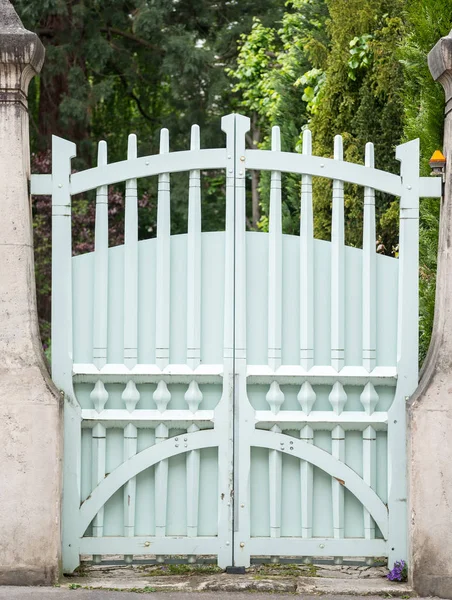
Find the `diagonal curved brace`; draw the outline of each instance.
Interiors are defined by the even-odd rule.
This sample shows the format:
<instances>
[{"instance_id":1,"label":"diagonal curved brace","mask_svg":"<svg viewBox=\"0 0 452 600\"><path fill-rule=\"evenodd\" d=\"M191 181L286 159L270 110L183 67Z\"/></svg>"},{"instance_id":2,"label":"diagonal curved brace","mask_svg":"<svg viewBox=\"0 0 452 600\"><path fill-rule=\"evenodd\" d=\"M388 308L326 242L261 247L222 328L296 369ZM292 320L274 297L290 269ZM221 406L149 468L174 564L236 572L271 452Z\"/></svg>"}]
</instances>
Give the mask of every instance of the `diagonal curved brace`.
<instances>
[{"instance_id":1,"label":"diagonal curved brace","mask_svg":"<svg viewBox=\"0 0 452 600\"><path fill-rule=\"evenodd\" d=\"M388 508L377 495L363 480L355 471L335 458L327 452L302 440L284 434L280 434L264 430L255 430L249 445L280 451L304 460L315 466L341 481L346 488L357 498L370 514L378 526L384 538L388 539ZM293 449L288 448L290 438Z\"/></svg>"},{"instance_id":2,"label":"diagonal curved brace","mask_svg":"<svg viewBox=\"0 0 452 600\"><path fill-rule=\"evenodd\" d=\"M218 436L214 429L184 434L184 444L182 449L174 437L149 447L130 458L115 469L96 487L86 501L80 506L78 533L81 538L94 517L115 492L132 478L136 476L141 472L161 461L185 452L218 446Z\"/></svg>"}]
</instances>

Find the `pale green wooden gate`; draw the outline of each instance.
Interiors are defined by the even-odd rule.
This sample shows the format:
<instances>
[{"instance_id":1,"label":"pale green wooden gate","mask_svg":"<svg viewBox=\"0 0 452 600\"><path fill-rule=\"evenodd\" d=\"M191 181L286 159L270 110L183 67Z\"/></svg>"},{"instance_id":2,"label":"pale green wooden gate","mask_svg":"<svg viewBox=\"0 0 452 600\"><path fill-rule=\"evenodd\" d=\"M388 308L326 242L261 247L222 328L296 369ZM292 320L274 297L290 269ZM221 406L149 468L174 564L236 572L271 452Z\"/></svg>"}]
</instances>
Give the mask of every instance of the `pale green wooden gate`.
<instances>
[{"instance_id":1,"label":"pale green wooden gate","mask_svg":"<svg viewBox=\"0 0 452 600\"><path fill-rule=\"evenodd\" d=\"M80 555L133 557L179 555L194 561L200 556L216 555L220 566L248 566L252 557L331 557L340 563L344 557L388 557L389 562L407 557L407 531L405 400L418 386L418 197L440 195L440 182L419 177L418 140L397 147L396 156L401 162L400 176L374 169L372 144L367 144L365 166L343 162L341 137L335 139L334 160L311 156L310 131L304 131L303 154L280 152L278 128L273 129L271 152L244 148L249 118L230 114L222 119L226 148L200 150L199 129L193 126L190 151L169 153L168 131L162 129L160 155L137 158L136 136L130 136L127 160L108 165L106 143L100 142L98 167L71 175L71 157L76 156L75 144L53 137L53 175L32 177L32 193L53 194L52 377L64 395L63 569L69 573L79 565ZM400 243L398 259L376 254L374 189L400 198ZM249 169L271 170L269 233L245 231L246 174ZM96 188L95 252L72 258L71 196ZM225 232L202 232L201 176L211 169L224 170L226 178ZM137 178L158 176L157 238L138 242ZM344 245L344 180L363 187L364 218L362 250ZM313 238L312 176L333 179L331 243ZM281 171L301 176L301 213L300 236L281 234ZM170 173L189 171L187 234L171 236ZM125 182L125 244L108 248L107 186Z\"/></svg>"}]
</instances>

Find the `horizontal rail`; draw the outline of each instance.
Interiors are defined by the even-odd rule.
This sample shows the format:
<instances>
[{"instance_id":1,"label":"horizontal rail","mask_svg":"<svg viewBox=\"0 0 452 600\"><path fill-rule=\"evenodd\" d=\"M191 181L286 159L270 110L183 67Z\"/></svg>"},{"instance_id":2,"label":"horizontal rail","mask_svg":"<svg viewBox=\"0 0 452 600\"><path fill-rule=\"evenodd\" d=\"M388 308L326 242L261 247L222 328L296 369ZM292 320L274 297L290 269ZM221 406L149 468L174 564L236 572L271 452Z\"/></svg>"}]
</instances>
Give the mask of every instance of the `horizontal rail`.
<instances>
[{"instance_id":1,"label":"horizontal rail","mask_svg":"<svg viewBox=\"0 0 452 600\"><path fill-rule=\"evenodd\" d=\"M200 150L190 150L142 157L135 159L122 161L89 169L72 175L70 181L70 193L74 195L104 185L109 185L122 182L128 179L133 179L158 175L164 173L171 173L188 171L197 169L201 170L226 168L227 157L225 149L204 149Z\"/></svg>"},{"instance_id":2,"label":"horizontal rail","mask_svg":"<svg viewBox=\"0 0 452 600\"><path fill-rule=\"evenodd\" d=\"M80 554L111 555L156 555L216 555L220 549L221 543L219 537L163 537L142 536L140 537L101 537L97 538L91 537L82 537L80 540Z\"/></svg>"},{"instance_id":3,"label":"horizontal rail","mask_svg":"<svg viewBox=\"0 0 452 600\"><path fill-rule=\"evenodd\" d=\"M157 383L160 381L175 383L191 383L194 379L200 383L222 383L223 365L201 365L194 369L182 364L171 364L163 369L154 364L139 364L131 369L122 364L107 364L99 370L94 364L82 364L78 363L73 365L73 379L74 383L96 383L99 379L106 383L127 383L131 378L135 384L144 383Z\"/></svg>"},{"instance_id":4,"label":"horizontal rail","mask_svg":"<svg viewBox=\"0 0 452 600\"><path fill-rule=\"evenodd\" d=\"M277 424L283 429L293 429L297 430L301 429L308 424L314 429L331 430L338 424L348 430L360 430L362 431L371 425L377 430L385 430L388 422L388 416L387 412L379 411L369 415L362 411L343 411L339 416L333 411L312 411L308 416L301 410L282 410L276 415L270 410L258 410L254 413L256 422L269 428Z\"/></svg>"},{"instance_id":5,"label":"horizontal rail","mask_svg":"<svg viewBox=\"0 0 452 600\"><path fill-rule=\"evenodd\" d=\"M108 427L112 427L116 424L122 428L127 423L131 423L138 427L143 427L154 428L159 424L166 421L191 424L201 422L209 422L214 420L214 410L199 410L194 413L189 410L166 410L162 412L154 409L138 409L131 412L125 409L106 409L98 412L94 409L82 409L81 414L81 418L86 422L81 425L87 427L92 427L99 422Z\"/></svg>"},{"instance_id":6,"label":"horizontal rail","mask_svg":"<svg viewBox=\"0 0 452 600\"><path fill-rule=\"evenodd\" d=\"M262 556L262 551L265 547L265 555L284 556L342 557L375 557L386 556L388 552L387 548L388 544L385 540L379 539L368 540L360 538L332 539L333 538L318 538L306 539L294 537L282 537L278 538L260 537L252 537L248 543L248 552L253 556Z\"/></svg>"},{"instance_id":7,"label":"horizontal rail","mask_svg":"<svg viewBox=\"0 0 452 600\"><path fill-rule=\"evenodd\" d=\"M347 366L338 371L330 366L315 366L307 371L300 366L294 365L288 365L282 366L275 371L271 370L267 365L248 365L247 372L248 383L255 383L270 384L275 381L281 384L299 384L306 380L313 385L332 384L339 382L345 385L364 385L369 381L376 385L391 386L395 386L397 382L397 371L395 367L378 367L369 372L363 366Z\"/></svg>"},{"instance_id":8,"label":"horizontal rail","mask_svg":"<svg viewBox=\"0 0 452 600\"><path fill-rule=\"evenodd\" d=\"M246 150L245 155L245 165L246 169L271 170L323 177L356 184L365 187L370 187L399 197L402 192L402 181L400 176L383 171L348 162L309 155L304 155L291 152L282 152L278 153L264 150Z\"/></svg>"},{"instance_id":9,"label":"horizontal rail","mask_svg":"<svg viewBox=\"0 0 452 600\"><path fill-rule=\"evenodd\" d=\"M90 382L95 383L100 379L105 383L127 383L131 378L136 383L149 383L162 381L188 383L194 379L204 383L217 383L222 380L223 372L223 365L199 365L195 370L183 364L171 364L163 369L154 364L139 364L131 369L122 364L107 364L99 370L95 365L76 363L73 367L73 377L74 383ZM284 365L275 370L265 365L248 365L246 374L249 383L271 383L275 381L284 384L294 383L299 384L301 379L317 384L333 384L338 381L347 385L363 385L369 381L376 385L396 386L397 381L397 371L395 367L377 367L370 372L360 366L347 366L339 371L330 366L315 366L308 370L298 365Z\"/></svg>"}]
</instances>

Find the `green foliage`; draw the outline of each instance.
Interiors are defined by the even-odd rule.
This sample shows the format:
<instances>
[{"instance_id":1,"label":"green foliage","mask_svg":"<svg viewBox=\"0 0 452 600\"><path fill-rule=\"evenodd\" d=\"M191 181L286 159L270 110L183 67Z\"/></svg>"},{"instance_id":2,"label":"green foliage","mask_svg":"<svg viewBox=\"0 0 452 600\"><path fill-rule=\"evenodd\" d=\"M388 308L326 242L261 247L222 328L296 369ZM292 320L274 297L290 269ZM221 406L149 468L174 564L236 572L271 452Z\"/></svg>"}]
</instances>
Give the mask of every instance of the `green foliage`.
<instances>
[{"instance_id":1,"label":"green foliage","mask_svg":"<svg viewBox=\"0 0 452 600\"><path fill-rule=\"evenodd\" d=\"M420 137L421 161L421 172L425 177L431 173L428 162L435 149L442 148L444 109L444 93L440 85L433 81L427 65L426 56L440 38L448 34L451 26L450 17L452 13L452 0L411 0L406 3L405 14L407 22L406 34L400 46L399 56L405 72L404 89L404 140ZM428 350L433 322L436 284L436 271L440 206L437 199L422 199L420 206L420 356L421 363Z\"/></svg>"}]
</instances>

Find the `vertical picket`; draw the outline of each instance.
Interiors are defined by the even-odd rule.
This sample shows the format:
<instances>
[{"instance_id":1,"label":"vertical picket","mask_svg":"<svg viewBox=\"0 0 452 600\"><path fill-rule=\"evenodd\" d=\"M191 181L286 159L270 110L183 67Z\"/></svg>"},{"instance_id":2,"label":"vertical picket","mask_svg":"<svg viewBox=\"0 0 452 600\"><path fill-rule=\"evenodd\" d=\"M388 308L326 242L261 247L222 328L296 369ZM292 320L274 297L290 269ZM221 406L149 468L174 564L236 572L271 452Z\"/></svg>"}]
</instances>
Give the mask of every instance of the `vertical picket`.
<instances>
[{"instance_id":1,"label":"vertical picket","mask_svg":"<svg viewBox=\"0 0 452 600\"><path fill-rule=\"evenodd\" d=\"M235 238L234 267L234 377L234 464L235 480L234 487L238 492L238 499L235 493L235 515L234 526L237 533L234 538L234 557L236 565L248 567L250 563L250 550L249 546L250 534L250 480L251 458L250 441L254 428L253 419L254 411L247 399L246 348L247 303L246 292L246 164L245 137L250 128L250 119L240 115L235 116L235 145L234 149L235 161Z\"/></svg>"},{"instance_id":2,"label":"vertical picket","mask_svg":"<svg viewBox=\"0 0 452 600\"><path fill-rule=\"evenodd\" d=\"M193 369L199 365L200 359L201 313L201 188L200 170L192 170L189 175L188 233L187 238L187 364ZM191 131L191 139L190 150L200 150L200 131L198 125L193 125Z\"/></svg>"},{"instance_id":3,"label":"vertical picket","mask_svg":"<svg viewBox=\"0 0 452 600\"><path fill-rule=\"evenodd\" d=\"M363 291L362 295L363 317L363 338L362 342L363 346L362 355L363 366L370 372L375 367L376 361L376 236L375 213L375 192L372 188L364 187L364 211L363 234L363 264L362 271ZM365 150L365 166L369 168L374 168L374 147L372 143L367 143Z\"/></svg>"},{"instance_id":4,"label":"vertical picket","mask_svg":"<svg viewBox=\"0 0 452 600\"><path fill-rule=\"evenodd\" d=\"M402 194L400 201L398 309L397 358L398 379L395 397L388 414L388 466L389 554L388 561L390 565L401 559L407 560L408 548L407 544L406 485L406 400L415 392L418 382L418 280L419 252L419 139L397 146L396 157L401 163Z\"/></svg>"},{"instance_id":5,"label":"vertical picket","mask_svg":"<svg viewBox=\"0 0 452 600\"><path fill-rule=\"evenodd\" d=\"M274 372L281 364L281 338L282 316L282 227L281 204L281 173L277 171L271 171L269 233L269 260L268 283L268 364ZM272 151L281 152L280 129L275 126L272 130Z\"/></svg>"},{"instance_id":6,"label":"vertical picket","mask_svg":"<svg viewBox=\"0 0 452 600\"><path fill-rule=\"evenodd\" d=\"M124 486L124 536L129 537L134 537L135 517L136 491L136 478L132 477ZM136 454L137 450L137 429L134 425L129 423L124 429L124 461ZM129 380L122 394L122 399L127 409L131 414L135 409L140 398L140 394L133 380ZM124 559L126 563L131 563L133 559L133 555L125 555Z\"/></svg>"},{"instance_id":7,"label":"vertical picket","mask_svg":"<svg viewBox=\"0 0 452 600\"><path fill-rule=\"evenodd\" d=\"M99 370L106 364L107 359L108 301L108 186L100 186L96 192L95 242L94 261L94 290L93 335L93 362ZM104 140L98 144L98 158L97 162L99 167L107 165L107 144Z\"/></svg>"},{"instance_id":8,"label":"vertical picket","mask_svg":"<svg viewBox=\"0 0 452 600\"><path fill-rule=\"evenodd\" d=\"M168 484L168 459L159 461L155 466L155 533L156 537L166 537L167 508ZM164 381L160 381L153 395L153 398L159 411L163 413L166 409L171 397L171 395ZM169 429L165 423L159 423L155 430L155 442L156 444L168 439L169 433ZM164 562L164 556L159 554L156 558L157 562Z\"/></svg>"},{"instance_id":9,"label":"vertical picket","mask_svg":"<svg viewBox=\"0 0 452 600\"><path fill-rule=\"evenodd\" d=\"M163 369L169 363L170 310L170 234L171 230L170 211L170 176L167 172L158 176L157 236L156 288L156 365ZM160 137L160 154L167 154L169 150L169 133L167 129L162 129Z\"/></svg>"},{"instance_id":10,"label":"vertical picket","mask_svg":"<svg viewBox=\"0 0 452 600\"><path fill-rule=\"evenodd\" d=\"M199 493L200 471L200 450L194 450L187 453L186 458L186 480L187 502L187 537L196 537L198 529ZM188 405L190 411L194 414L196 413L202 400L203 396L196 381L192 381L184 397ZM188 433L199 431L199 427L193 423L187 429ZM196 562L196 556L188 556L188 562Z\"/></svg>"},{"instance_id":11,"label":"vertical picket","mask_svg":"<svg viewBox=\"0 0 452 600\"><path fill-rule=\"evenodd\" d=\"M344 274L344 185L342 181L333 179L332 214L331 251L331 364L339 372L344 365ZM334 160L343 160L343 144L341 135L336 135L334 139Z\"/></svg>"},{"instance_id":12,"label":"vertical picket","mask_svg":"<svg viewBox=\"0 0 452 600\"><path fill-rule=\"evenodd\" d=\"M219 440L218 463L218 480L220 491L218 502L218 535L220 542L220 547L218 555L218 565L224 568L233 564L233 513L234 509L233 440L234 398L234 223L235 207L234 203L235 191L235 114L222 117L221 128L226 135L226 199L225 224L224 299L223 350L223 388L221 400L215 412L215 428Z\"/></svg>"},{"instance_id":13,"label":"vertical picket","mask_svg":"<svg viewBox=\"0 0 452 600\"><path fill-rule=\"evenodd\" d=\"M345 491L343 483L333 477L332 482L333 521L333 531L335 539L340 539L344 537L344 521L345 517L344 508L344 503ZM332 430L332 455L341 462L345 462L345 434L344 429L338 425ZM342 564L342 557L338 557L336 556L334 560L335 564Z\"/></svg>"},{"instance_id":14,"label":"vertical picket","mask_svg":"<svg viewBox=\"0 0 452 600\"><path fill-rule=\"evenodd\" d=\"M280 538L281 518L281 513L282 475L282 452L275 450L269 450L269 480L270 486L269 490L270 518L270 536L273 538ZM278 434L282 432L281 428L276 424L269 430ZM272 558L275 562L279 562L276 557Z\"/></svg>"},{"instance_id":15,"label":"vertical picket","mask_svg":"<svg viewBox=\"0 0 452 600\"><path fill-rule=\"evenodd\" d=\"M102 482L105 477L106 461L106 430L104 426L99 423L95 425L92 431L92 488L94 489L98 484ZM93 520L92 529L92 533L93 537L103 537L104 507L102 507ZM97 563L101 562L101 555L93 555L93 562Z\"/></svg>"},{"instance_id":16,"label":"vertical picket","mask_svg":"<svg viewBox=\"0 0 452 600\"><path fill-rule=\"evenodd\" d=\"M313 499L313 465L306 461L300 461L301 502L301 511L302 533L302 538L312 538L312 521ZM313 444L314 438L314 433L312 427L306 424L300 431L300 439L309 444ZM309 558L306 562L310 562Z\"/></svg>"},{"instance_id":17,"label":"vertical picket","mask_svg":"<svg viewBox=\"0 0 452 600\"><path fill-rule=\"evenodd\" d=\"M308 371L314 364L314 277L313 273L314 257L313 219L312 196L312 175L303 175L301 186L300 237L300 365ZM311 132L306 129L303 133L303 144L302 149L303 155L310 156L312 152L312 145Z\"/></svg>"},{"instance_id":18,"label":"vertical picket","mask_svg":"<svg viewBox=\"0 0 452 600\"><path fill-rule=\"evenodd\" d=\"M135 532L135 515L136 493L136 477L132 477L124 486L124 535L127 537L133 537ZM130 423L124 428L124 460L133 457L137 452L137 427ZM125 555L124 559L126 563L132 563L133 559L133 555Z\"/></svg>"},{"instance_id":19,"label":"vertical picket","mask_svg":"<svg viewBox=\"0 0 452 600\"><path fill-rule=\"evenodd\" d=\"M65 455L63 472L64 500L62 514L62 549L63 569L71 573L79 564L79 521L78 517L81 498L81 410L73 391L72 378L72 247L70 182L71 168L71 158L76 156L75 144L52 135L52 317L52 378L57 388L64 392L64 451Z\"/></svg>"},{"instance_id":20,"label":"vertical picket","mask_svg":"<svg viewBox=\"0 0 452 600\"><path fill-rule=\"evenodd\" d=\"M138 307L138 222L137 179L130 179L126 181L125 198L124 259L124 364L132 369L137 363ZM137 138L134 133L128 136L128 145L127 160L133 160L137 158Z\"/></svg>"},{"instance_id":21,"label":"vertical picket","mask_svg":"<svg viewBox=\"0 0 452 600\"><path fill-rule=\"evenodd\" d=\"M371 488L375 490L377 473L376 436L376 431L372 426L368 426L363 432L363 479ZM375 538L375 524L371 516L368 511L364 508L364 535L365 539L371 539Z\"/></svg>"},{"instance_id":22,"label":"vertical picket","mask_svg":"<svg viewBox=\"0 0 452 600\"><path fill-rule=\"evenodd\" d=\"M201 187L200 170L192 170L189 175L188 231L187 238L187 364L194 370L200 363L201 315ZM196 538L198 529L199 487L200 467L200 450L188 452L186 457L187 505L187 536ZM202 400L202 394L196 381L192 381L185 395L185 399L191 411L195 414ZM191 138L190 149L194 151L200 149L200 132L198 124L191 127ZM200 429L195 423L187 428L188 433L196 431ZM188 562L196 562L196 556L188 556Z\"/></svg>"},{"instance_id":23,"label":"vertical picket","mask_svg":"<svg viewBox=\"0 0 452 600\"><path fill-rule=\"evenodd\" d=\"M163 460L155 465L155 533L156 537L166 537L167 506L168 478L168 460ZM156 427L155 434L155 443L159 443L168 439L169 432L168 428L165 424L161 423ZM163 563L165 559L163 555L156 555L157 562Z\"/></svg>"}]
</instances>

